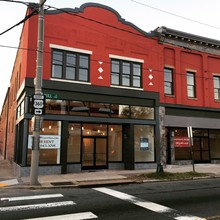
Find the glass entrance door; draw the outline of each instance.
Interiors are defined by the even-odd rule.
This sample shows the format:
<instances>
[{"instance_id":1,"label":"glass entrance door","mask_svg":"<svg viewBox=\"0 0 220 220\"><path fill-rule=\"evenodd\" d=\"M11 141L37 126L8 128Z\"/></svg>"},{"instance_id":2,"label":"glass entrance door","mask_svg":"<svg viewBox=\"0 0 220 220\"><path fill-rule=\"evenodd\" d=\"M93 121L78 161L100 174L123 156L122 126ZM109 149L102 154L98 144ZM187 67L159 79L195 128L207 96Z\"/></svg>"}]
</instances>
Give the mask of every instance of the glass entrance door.
<instances>
[{"instance_id":1,"label":"glass entrance door","mask_svg":"<svg viewBox=\"0 0 220 220\"><path fill-rule=\"evenodd\" d=\"M103 137L83 137L82 144L82 169L103 169L107 168L107 138Z\"/></svg>"},{"instance_id":2,"label":"glass entrance door","mask_svg":"<svg viewBox=\"0 0 220 220\"><path fill-rule=\"evenodd\" d=\"M196 163L201 163L210 162L210 158L209 141L208 143L209 139L206 137L197 137L193 138L194 147L193 145L194 151L194 159Z\"/></svg>"}]
</instances>

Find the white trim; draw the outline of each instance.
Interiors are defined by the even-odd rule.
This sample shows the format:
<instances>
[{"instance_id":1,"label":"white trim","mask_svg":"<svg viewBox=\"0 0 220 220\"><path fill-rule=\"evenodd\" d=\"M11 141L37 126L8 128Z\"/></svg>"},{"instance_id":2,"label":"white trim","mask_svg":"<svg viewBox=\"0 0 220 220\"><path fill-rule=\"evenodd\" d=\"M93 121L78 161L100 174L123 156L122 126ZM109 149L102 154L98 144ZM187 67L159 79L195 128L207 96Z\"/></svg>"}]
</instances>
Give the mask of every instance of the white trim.
<instances>
[{"instance_id":1,"label":"white trim","mask_svg":"<svg viewBox=\"0 0 220 220\"><path fill-rule=\"evenodd\" d=\"M112 85L109 87L118 88L127 89L134 90L138 90L143 91L143 88L127 87L123 86Z\"/></svg>"},{"instance_id":2,"label":"white trim","mask_svg":"<svg viewBox=\"0 0 220 220\"><path fill-rule=\"evenodd\" d=\"M112 58L124 60L135 62L144 63L144 60L143 59L139 59L135 58L127 57L117 55L109 54L109 57Z\"/></svg>"},{"instance_id":3,"label":"white trim","mask_svg":"<svg viewBox=\"0 0 220 220\"><path fill-rule=\"evenodd\" d=\"M53 44L48 45L52 48L64 50L75 52L77 52L87 54L92 54L93 52L89 50L79 49L80 48L75 48L64 46Z\"/></svg>"},{"instance_id":4,"label":"white trim","mask_svg":"<svg viewBox=\"0 0 220 220\"><path fill-rule=\"evenodd\" d=\"M50 78L50 80L55 81L66 82L80 84L84 84L91 85L91 83L90 82L76 81L62 79L52 78Z\"/></svg>"}]
</instances>

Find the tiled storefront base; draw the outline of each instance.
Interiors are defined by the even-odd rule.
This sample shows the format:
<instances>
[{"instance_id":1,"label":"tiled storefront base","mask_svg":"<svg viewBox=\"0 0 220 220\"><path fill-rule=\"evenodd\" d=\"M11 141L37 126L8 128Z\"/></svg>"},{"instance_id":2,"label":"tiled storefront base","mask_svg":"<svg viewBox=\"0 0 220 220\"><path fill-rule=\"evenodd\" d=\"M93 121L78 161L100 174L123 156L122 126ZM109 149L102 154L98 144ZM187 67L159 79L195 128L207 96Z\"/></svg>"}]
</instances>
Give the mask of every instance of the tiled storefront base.
<instances>
[{"instance_id":1,"label":"tiled storefront base","mask_svg":"<svg viewBox=\"0 0 220 220\"><path fill-rule=\"evenodd\" d=\"M39 166L38 169L38 174L41 175L46 175L61 174L61 166ZM16 164L14 164L14 173L18 176L16 177L21 177L30 176L31 167L22 167Z\"/></svg>"},{"instance_id":2,"label":"tiled storefront base","mask_svg":"<svg viewBox=\"0 0 220 220\"><path fill-rule=\"evenodd\" d=\"M39 166L38 169L38 174L41 175L57 175L61 174L61 166ZM16 177L21 177L30 176L31 167L22 167L16 164L14 164L14 173L18 176ZM138 163L136 164L135 165L135 170L146 169L156 169L157 166L156 163ZM81 164L70 164L68 165L67 166L67 173L78 173L82 171L81 166ZM124 163L109 163L108 166L108 170L123 170L124 168Z\"/></svg>"}]
</instances>

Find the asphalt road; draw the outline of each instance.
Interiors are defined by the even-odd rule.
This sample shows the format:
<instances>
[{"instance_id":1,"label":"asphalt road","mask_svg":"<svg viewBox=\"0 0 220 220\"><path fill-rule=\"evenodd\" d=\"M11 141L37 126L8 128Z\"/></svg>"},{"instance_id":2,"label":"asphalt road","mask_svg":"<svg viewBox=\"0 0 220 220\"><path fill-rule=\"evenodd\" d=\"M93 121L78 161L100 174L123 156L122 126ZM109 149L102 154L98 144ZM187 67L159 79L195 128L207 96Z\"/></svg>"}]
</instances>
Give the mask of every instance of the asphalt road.
<instances>
[{"instance_id":1,"label":"asphalt road","mask_svg":"<svg viewBox=\"0 0 220 220\"><path fill-rule=\"evenodd\" d=\"M154 220L161 220L174 219L181 220L220 219L220 179L214 179L208 180L201 180L174 182L164 182L148 183L125 185L111 187L89 188L66 188L37 190L21 189L23 190L0 188L0 220L12 220L29 219L48 220L69 219L73 220L88 219L121 220L141 220L145 219Z\"/></svg>"}]
</instances>

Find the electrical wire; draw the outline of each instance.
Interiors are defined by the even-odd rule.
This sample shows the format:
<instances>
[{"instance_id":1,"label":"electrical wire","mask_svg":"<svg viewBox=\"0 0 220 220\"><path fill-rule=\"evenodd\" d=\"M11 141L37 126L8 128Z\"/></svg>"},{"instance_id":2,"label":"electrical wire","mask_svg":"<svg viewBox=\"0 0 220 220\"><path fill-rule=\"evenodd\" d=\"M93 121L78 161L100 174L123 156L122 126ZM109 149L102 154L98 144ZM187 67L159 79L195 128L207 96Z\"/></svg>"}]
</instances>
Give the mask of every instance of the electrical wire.
<instances>
[{"instance_id":1,"label":"electrical wire","mask_svg":"<svg viewBox=\"0 0 220 220\"><path fill-rule=\"evenodd\" d=\"M131 1L138 4L152 9L168 14L182 19L187 20L191 22L192 22L202 25L217 29L219 29L220 31L220 27L215 26L205 23L195 20L189 18L173 13L157 8L146 4L135 0L129 0Z\"/></svg>"},{"instance_id":2,"label":"electrical wire","mask_svg":"<svg viewBox=\"0 0 220 220\"><path fill-rule=\"evenodd\" d=\"M49 8L47 10L52 8L57 10L61 11L70 15L76 16L89 21L97 23L101 25L104 25L108 27L116 29L122 31L128 32L128 33L137 35L143 37L147 37L142 34L135 33L131 31L127 31L127 30L116 27L99 21L79 15L75 13L66 11L66 10L61 9L48 5L44 5ZM38 13L35 9L30 16L25 17L24 19L17 24L12 27L4 32L0 34L1 35L6 32L13 28L13 27L18 25L18 24L22 23L34 15ZM8 46L0 45L0 47L11 48L15 49L24 50L37 51L37 49L33 49L23 48ZM163 74L163 70L158 70L150 68L143 68L143 70L148 70L156 72L162 72ZM185 74L175 72L175 74L180 75L187 75L184 73ZM24 3L25 2L17 1L9 1L12 2ZM98 60L93 60L89 59L91 60L89 61L98 62ZM200 76L196 76L202 78L208 78L206 77ZM43 52L46 53L50 53L51 55L51 52L45 51ZM195 66L196 69L201 68L196 66ZM111 63L109 62L103 62L109 64ZM47 1L45 0L44 0L43 4ZM152 51L152 52L157 53L156 51ZM7 1L5 0L0 0L1 1ZM136 2L138 1L130 0ZM30 4L30 1L29 3L26 4ZM154 39L152 38L151 38L152 40ZM177 45L172 45L175 46ZM160 54L159 52L158 55ZM140 3L139 1L138 3ZM148 6L147 4L146 6ZM150 5L149 7L151 7ZM156 9L155 7L154 9Z\"/></svg>"}]
</instances>

